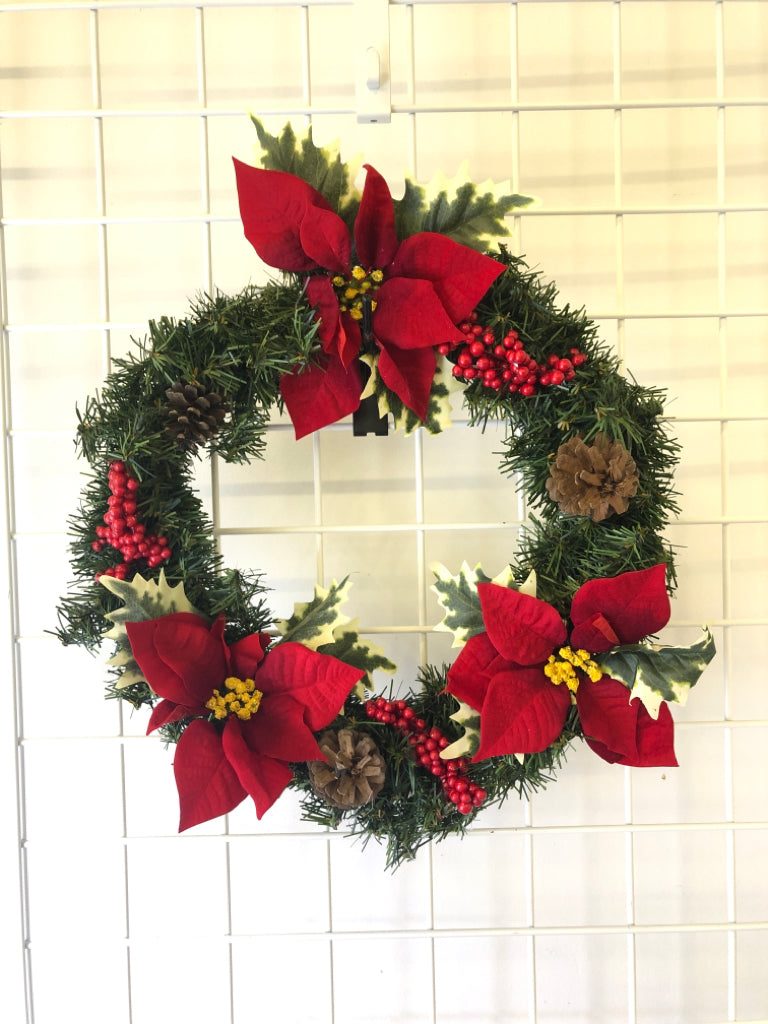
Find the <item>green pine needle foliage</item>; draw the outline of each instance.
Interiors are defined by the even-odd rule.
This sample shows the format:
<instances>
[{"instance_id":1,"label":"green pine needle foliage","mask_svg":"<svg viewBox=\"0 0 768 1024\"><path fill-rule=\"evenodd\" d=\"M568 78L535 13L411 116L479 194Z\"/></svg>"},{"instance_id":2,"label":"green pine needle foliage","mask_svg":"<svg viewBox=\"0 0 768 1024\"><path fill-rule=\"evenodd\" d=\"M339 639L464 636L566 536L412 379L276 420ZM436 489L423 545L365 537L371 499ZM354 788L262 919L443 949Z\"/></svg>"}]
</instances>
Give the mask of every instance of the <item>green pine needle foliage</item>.
<instances>
[{"instance_id":1,"label":"green pine needle foliage","mask_svg":"<svg viewBox=\"0 0 768 1024\"><path fill-rule=\"evenodd\" d=\"M91 475L69 524L75 581L60 604L58 636L66 644L80 644L95 650L109 626L104 616L120 602L94 579L120 558L110 546L97 553L91 548L108 506L108 466L114 460L122 460L139 482L137 513L149 530L166 536L173 555L163 566L169 583L183 582L192 605L209 615L226 614L229 641L265 629L273 620L261 596L265 590L260 575L224 570L214 542L212 526L192 485L192 458L200 453L182 450L166 434L165 391L177 380L197 382L224 395L231 413L207 447L226 461L239 463L263 456L270 409L280 405L279 378L289 367L308 365L318 349L316 324L298 283L290 279L285 285L270 284L261 289L249 288L237 296L201 296L193 303L190 315L179 321L166 318L150 322L148 336L137 342L134 354L118 362L100 394L87 399L84 408L78 411L78 449L91 466ZM160 574L141 561L131 565L145 574ZM140 692L123 695L138 700Z\"/></svg>"}]
</instances>

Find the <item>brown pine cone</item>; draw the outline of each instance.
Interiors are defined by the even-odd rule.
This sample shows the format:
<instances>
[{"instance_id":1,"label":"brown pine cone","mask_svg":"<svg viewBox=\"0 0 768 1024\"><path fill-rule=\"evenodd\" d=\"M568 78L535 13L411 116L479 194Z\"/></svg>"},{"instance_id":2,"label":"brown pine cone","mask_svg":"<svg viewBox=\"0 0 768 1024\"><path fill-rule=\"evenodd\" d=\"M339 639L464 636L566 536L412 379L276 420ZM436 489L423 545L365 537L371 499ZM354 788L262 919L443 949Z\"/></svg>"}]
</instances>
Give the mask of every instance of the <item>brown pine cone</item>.
<instances>
[{"instance_id":1,"label":"brown pine cone","mask_svg":"<svg viewBox=\"0 0 768 1024\"><path fill-rule=\"evenodd\" d=\"M615 513L621 514L627 511L630 500L638 489L638 474L635 462L621 443L609 439L606 435L600 434L590 443L585 443L579 435L559 446L546 485L549 495L560 507L563 512L569 515L590 516L594 522L600 522Z\"/></svg>"},{"instance_id":2,"label":"brown pine cone","mask_svg":"<svg viewBox=\"0 0 768 1024\"><path fill-rule=\"evenodd\" d=\"M190 448L206 442L215 435L227 412L227 408L222 396L214 392L209 392L202 384L177 381L165 393L168 400L164 407L169 421L164 432L175 439L180 447Z\"/></svg>"},{"instance_id":3,"label":"brown pine cone","mask_svg":"<svg viewBox=\"0 0 768 1024\"><path fill-rule=\"evenodd\" d=\"M326 760L308 762L310 777L315 793L332 806L342 809L356 807L373 800L383 787L385 776L384 760L370 735L353 730L344 728L337 731L329 730L320 737L319 746Z\"/></svg>"}]
</instances>

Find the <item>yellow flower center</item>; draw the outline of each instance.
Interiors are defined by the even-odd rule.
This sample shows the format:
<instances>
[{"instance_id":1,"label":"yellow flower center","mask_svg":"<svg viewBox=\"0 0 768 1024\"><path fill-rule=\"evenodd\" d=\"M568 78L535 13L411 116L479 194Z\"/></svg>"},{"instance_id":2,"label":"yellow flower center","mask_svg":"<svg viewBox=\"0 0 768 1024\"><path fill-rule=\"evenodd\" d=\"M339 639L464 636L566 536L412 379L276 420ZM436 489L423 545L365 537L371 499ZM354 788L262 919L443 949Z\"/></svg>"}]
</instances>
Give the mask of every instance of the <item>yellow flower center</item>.
<instances>
[{"instance_id":1,"label":"yellow flower center","mask_svg":"<svg viewBox=\"0 0 768 1024\"><path fill-rule=\"evenodd\" d=\"M331 280L339 300L339 307L341 312L348 312L353 319L362 320L364 315L363 309L365 296L376 291L383 281L383 272L379 269L373 269L367 272L362 266L356 265L351 269L351 277L347 279L341 275L334 275ZM375 310L377 303L372 297L369 301L371 311Z\"/></svg>"},{"instance_id":2,"label":"yellow flower center","mask_svg":"<svg viewBox=\"0 0 768 1024\"><path fill-rule=\"evenodd\" d=\"M216 720L222 720L230 715L234 715L242 721L248 721L257 711L263 696L263 692L256 689L254 680L249 678L242 680L235 677L228 677L224 684L225 691L223 696L218 689L213 689L213 696L206 702L205 707L212 711Z\"/></svg>"},{"instance_id":3,"label":"yellow flower center","mask_svg":"<svg viewBox=\"0 0 768 1024\"><path fill-rule=\"evenodd\" d=\"M580 649L574 652L569 646L559 648L560 661L554 654L549 657L548 662L544 667L544 674L556 685L565 684L572 692L576 693L580 680L575 670L578 669L589 677L592 682L598 682L602 677L602 672L587 650Z\"/></svg>"}]
</instances>

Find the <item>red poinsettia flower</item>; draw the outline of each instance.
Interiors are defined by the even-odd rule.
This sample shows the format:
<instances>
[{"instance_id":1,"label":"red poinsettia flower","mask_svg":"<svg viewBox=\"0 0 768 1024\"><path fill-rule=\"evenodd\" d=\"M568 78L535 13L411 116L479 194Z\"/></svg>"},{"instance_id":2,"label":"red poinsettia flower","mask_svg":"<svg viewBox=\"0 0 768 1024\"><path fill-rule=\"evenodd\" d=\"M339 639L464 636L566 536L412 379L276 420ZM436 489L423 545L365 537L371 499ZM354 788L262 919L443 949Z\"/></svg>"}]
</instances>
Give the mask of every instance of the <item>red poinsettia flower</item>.
<instances>
[{"instance_id":1,"label":"red poinsettia flower","mask_svg":"<svg viewBox=\"0 0 768 1024\"><path fill-rule=\"evenodd\" d=\"M282 376L281 391L299 438L354 411L359 406L361 383L356 361L364 343L378 352L378 369L383 383L422 419L426 417L435 364L434 346L465 338L455 324L466 318L504 268L498 262L438 233L422 232L398 242L391 194L383 177L369 165L352 239L344 223L318 191L293 174L251 167L235 160L238 194L245 235L263 261L280 270L309 275L306 286L308 301L317 308L325 359L321 367Z\"/></svg>"},{"instance_id":2,"label":"red poinsettia flower","mask_svg":"<svg viewBox=\"0 0 768 1024\"><path fill-rule=\"evenodd\" d=\"M219 616L211 625L195 614L183 612L125 625L134 656L152 689L162 698L153 711L147 732L179 719L193 717L177 744L174 769L180 801L180 831L233 810L248 794L254 799L258 819L269 809L293 777L289 763L323 758L313 732L325 727L335 718L349 692L363 672L332 657L315 652L298 643L283 642L264 655L269 636L253 634L228 646L224 641L224 618Z\"/></svg>"},{"instance_id":3,"label":"red poinsettia flower","mask_svg":"<svg viewBox=\"0 0 768 1024\"><path fill-rule=\"evenodd\" d=\"M605 761L634 766L676 766L673 744L673 721L666 703L661 704L657 720L652 718L640 700L631 700L626 685L601 673L591 656L624 644L634 643L659 630L669 620L670 606L665 584L665 565L585 583L575 594L570 613L572 628L570 638L558 612L548 603L491 582L477 585L486 632L471 637L448 673L448 692L480 712L481 743L474 760L503 755L543 751L559 737L575 691L575 700L587 743Z\"/></svg>"}]
</instances>

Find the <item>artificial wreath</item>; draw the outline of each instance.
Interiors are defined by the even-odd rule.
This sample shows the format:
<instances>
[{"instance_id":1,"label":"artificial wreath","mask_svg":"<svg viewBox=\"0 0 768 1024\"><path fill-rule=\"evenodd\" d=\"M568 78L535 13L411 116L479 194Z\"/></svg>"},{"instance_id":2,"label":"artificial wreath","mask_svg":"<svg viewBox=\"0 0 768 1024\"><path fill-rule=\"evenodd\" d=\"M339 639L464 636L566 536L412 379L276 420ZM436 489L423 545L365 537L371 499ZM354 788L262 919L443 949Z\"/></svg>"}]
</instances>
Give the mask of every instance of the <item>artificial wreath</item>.
<instances>
[{"instance_id":1,"label":"artificial wreath","mask_svg":"<svg viewBox=\"0 0 768 1024\"><path fill-rule=\"evenodd\" d=\"M59 608L61 641L97 649L105 638L114 641L108 695L151 710L148 728L175 744L174 769L181 807L180 831L230 811L249 795L260 818L288 787L300 791L305 818L385 843L390 867L413 855L422 843L464 831L481 807L532 792L549 781L572 740L583 738L603 760L631 766L676 765L669 702L682 703L715 651L710 632L689 647L660 647L649 641L668 621L675 561L661 534L676 507L672 476L679 450L663 419L663 393L627 378L583 311L556 305L556 288L491 239L505 235L504 216L529 201L492 185L442 179L430 191L408 180L403 197L394 201L383 177L367 164L361 193L335 147L322 148L287 127L274 137L256 119L261 166L234 163L244 234L279 278L235 295L201 295L183 319L160 318L79 413L77 446L94 471L71 523L75 581ZM450 394L459 389L472 426L500 419L506 427L501 472L516 477L533 512L508 566L492 579L480 566L434 567L437 598L459 654L452 666L425 665L404 699L375 689L373 671L395 672L385 652L365 641L342 611L350 581L323 586L287 620L275 622L265 602L266 587L259 573L224 567L191 479L192 460L204 451L234 463L262 457L271 409L286 407L299 437L352 414L355 432L446 428Z\"/></svg>"}]
</instances>

